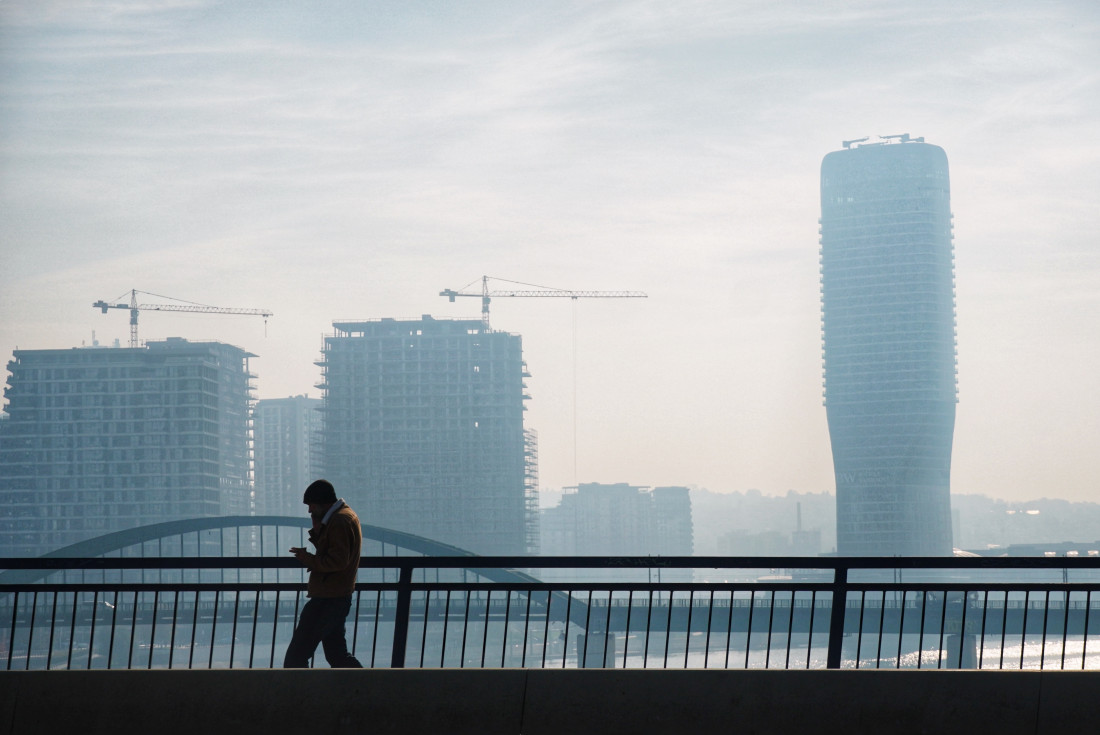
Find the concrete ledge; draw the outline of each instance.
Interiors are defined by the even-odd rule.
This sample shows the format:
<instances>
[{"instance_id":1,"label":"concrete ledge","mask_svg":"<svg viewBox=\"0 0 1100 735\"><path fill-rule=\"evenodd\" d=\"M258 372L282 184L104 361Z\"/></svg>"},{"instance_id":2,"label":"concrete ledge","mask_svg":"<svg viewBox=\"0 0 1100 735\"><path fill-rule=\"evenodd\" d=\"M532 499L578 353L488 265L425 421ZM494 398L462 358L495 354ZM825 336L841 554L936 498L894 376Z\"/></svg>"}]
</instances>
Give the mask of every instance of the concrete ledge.
<instances>
[{"instance_id":1,"label":"concrete ledge","mask_svg":"<svg viewBox=\"0 0 1100 735\"><path fill-rule=\"evenodd\" d=\"M49 733L84 735L150 733L157 735L210 735L218 733L280 735L284 733L510 733L520 733L525 675L523 670L316 670L76 671L0 672L0 732L34 735Z\"/></svg>"},{"instance_id":2,"label":"concrete ledge","mask_svg":"<svg viewBox=\"0 0 1100 735\"><path fill-rule=\"evenodd\" d=\"M525 711L525 735L571 732L604 733L608 735L645 732L738 733L952 733L1012 735L1016 733L1034 733L1041 677L1013 672L885 671L618 671L611 677L599 677L600 671L585 670L572 672L530 671ZM592 721L592 713L599 713L600 721Z\"/></svg>"},{"instance_id":3,"label":"concrete ledge","mask_svg":"<svg viewBox=\"0 0 1100 735\"><path fill-rule=\"evenodd\" d=\"M411 733L560 735L637 733L773 733L777 732L852 733L995 733L999 735L1090 732L1096 725L1096 702L1100 700L1100 672L855 671L475 670L320 670L108 671L0 672L0 733L27 735L46 732L105 733L153 732L164 735L206 733Z\"/></svg>"}]
</instances>

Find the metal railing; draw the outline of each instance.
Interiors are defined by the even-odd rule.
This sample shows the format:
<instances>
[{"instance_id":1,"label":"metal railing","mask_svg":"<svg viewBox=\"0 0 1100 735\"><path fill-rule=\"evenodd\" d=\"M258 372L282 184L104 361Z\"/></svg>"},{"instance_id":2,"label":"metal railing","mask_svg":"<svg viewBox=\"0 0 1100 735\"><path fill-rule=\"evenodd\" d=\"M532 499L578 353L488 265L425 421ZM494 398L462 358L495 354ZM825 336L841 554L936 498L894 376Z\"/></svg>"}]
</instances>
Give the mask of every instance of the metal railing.
<instances>
[{"instance_id":1,"label":"metal railing","mask_svg":"<svg viewBox=\"0 0 1100 735\"><path fill-rule=\"evenodd\" d=\"M863 668L1100 669L1100 558L1078 558L456 557L364 557L346 631L352 652L369 667ZM263 668L279 666L305 598L304 574L293 559L183 557L173 558L0 559L0 633L0 664L8 669Z\"/></svg>"}]
</instances>

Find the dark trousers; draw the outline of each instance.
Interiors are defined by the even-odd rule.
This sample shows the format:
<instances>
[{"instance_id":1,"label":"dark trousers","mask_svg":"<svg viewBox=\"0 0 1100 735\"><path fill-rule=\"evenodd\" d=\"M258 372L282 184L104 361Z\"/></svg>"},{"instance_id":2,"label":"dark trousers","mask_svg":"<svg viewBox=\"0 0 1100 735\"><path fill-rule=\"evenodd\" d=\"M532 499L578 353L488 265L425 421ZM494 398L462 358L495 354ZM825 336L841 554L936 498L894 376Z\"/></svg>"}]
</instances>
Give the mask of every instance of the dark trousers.
<instances>
[{"instance_id":1,"label":"dark trousers","mask_svg":"<svg viewBox=\"0 0 1100 735\"><path fill-rule=\"evenodd\" d=\"M302 609L298 624L284 658L284 668L306 668L318 645L322 644L326 660L332 668L362 668L360 662L348 651L345 630L345 620L351 608L351 596L336 598L310 598Z\"/></svg>"}]
</instances>

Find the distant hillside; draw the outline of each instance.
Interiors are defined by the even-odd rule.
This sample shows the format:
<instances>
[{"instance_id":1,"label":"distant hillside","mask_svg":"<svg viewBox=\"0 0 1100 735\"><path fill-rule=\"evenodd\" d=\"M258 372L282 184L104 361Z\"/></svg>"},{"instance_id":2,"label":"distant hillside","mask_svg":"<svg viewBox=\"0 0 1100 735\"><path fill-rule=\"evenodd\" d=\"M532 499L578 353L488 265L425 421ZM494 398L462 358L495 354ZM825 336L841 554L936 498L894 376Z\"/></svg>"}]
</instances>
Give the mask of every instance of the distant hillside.
<instances>
[{"instance_id":1,"label":"distant hillside","mask_svg":"<svg viewBox=\"0 0 1100 735\"><path fill-rule=\"evenodd\" d=\"M791 534L797 529L798 509L801 505L802 531L821 531L819 553L835 550L835 499L830 493L799 493L793 490L782 496L768 496L753 488L745 492L717 493L704 489L693 489L691 493L696 555L739 554L772 554L772 549L783 550L783 540L791 544Z\"/></svg>"},{"instance_id":2,"label":"distant hillside","mask_svg":"<svg viewBox=\"0 0 1100 735\"><path fill-rule=\"evenodd\" d=\"M691 488L695 555L750 554L772 555L798 553L799 545L792 535L796 530L800 505L803 534L820 533L816 554L835 551L835 496L831 493L801 493L792 490L781 496L769 496L753 488L743 492L720 493L701 488ZM952 495L955 546L969 551L1016 544L1055 543L1066 542L1087 543L1100 540L1100 503L1070 501L1046 498L1023 502L1010 502L981 495ZM551 507L561 500L561 491L543 490L540 494L541 507Z\"/></svg>"},{"instance_id":3,"label":"distant hillside","mask_svg":"<svg viewBox=\"0 0 1100 735\"><path fill-rule=\"evenodd\" d=\"M797 525L797 507L801 504L803 531L819 529L821 533L820 552L835 551L835 496L830 493L800 493L793 490L782 496L768 496L757 490L719 494L702 488L691 492L696 555L726 554L722 549L731 545L736 553L755 553L738 549L758 549L761 554L790 537ZM1056 543L1068 541L1084 543L1100 540L1100 503L1078 502L1046 498L1022 502L1010 502L981 495L953 495L954 543L957 548L976 550L1015 544Z\"/></svg>"},{"instance_id":4,"label":"distant hillside","mask_svg":"<svg viewBox=\"0 0 1100 735\"><path fill-rule=\"evenodd\" d=\"M1100 539L1100 504L1089 502L1074 502L1057 499L1041 499L1023 502L1009 502L980 495L952 495L952 504L956 533L955 546L966 549L978 549L1016 544L1053 543L1069 541L1076 542L1088 542Z\"/></svg>"}]
</instances>

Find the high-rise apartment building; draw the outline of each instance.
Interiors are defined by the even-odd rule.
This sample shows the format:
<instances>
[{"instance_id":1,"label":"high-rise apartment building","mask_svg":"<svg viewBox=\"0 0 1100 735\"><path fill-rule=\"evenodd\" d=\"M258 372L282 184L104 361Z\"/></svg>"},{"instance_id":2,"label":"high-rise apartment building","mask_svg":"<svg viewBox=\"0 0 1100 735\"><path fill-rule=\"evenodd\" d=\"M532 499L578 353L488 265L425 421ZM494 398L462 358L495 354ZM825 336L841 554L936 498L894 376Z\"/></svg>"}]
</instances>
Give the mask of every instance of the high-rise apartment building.
<instances>
[{"instance_id":1,"label":"high-rise apartment building","mask_svg":"<svg viewBox=\"0 0 1100 735\"><path fill-rule=\"evenodd\" d=\"M691 493L687 487L659 487L651 489L626 483L582 483L573 491L564 494L556 507L542 509L543 555L555 556L689 556L694 553ZM612 579L620 575L591 570L569 570L565 575L579 580ZM665 570L665 581L691 581L691 570ZM561 573L555 570L542 570L540 579L558 579Z\"/></svg>"},{"instance_id":2,"label":"high-rise apartment building","mask_svg":"<svg viewBox=\"0 0 1100 735\"><path fill-rule=\"evenodd\" d=\"M165 520L250 513L251 496L251 376L248 366L249 353L227 344L171 339L136 348L91 348L44 350L16 350L8 366L6 419L0 423L0 555L32 556L108 532Z\"/></svg>"},{"instance_id":3,"label":"high-rise apartment building","mask_svg":"<svg viewBox=\"0 0 1100 735\"><path fill-rule=\"evenodd\" d=\"M843 555L946 555L951 554L950 465L957 396L955 338L954 271L948 164L944 150L904 134L862 145L845 144L845 149L826 154L821 167L821 266L825 401L836 479L838 554Z\"/></svg>"},{"instance_id":4,"label":"high-rise apartment building","mask_svg":"<svg viewBox=\"0 0 1100 735\"><path fill-rule=\"evenodd\" d=\"M621 483L582 483L574 491L564 494L557 506L543 509L542 514L544 544L543 553L549 555L615 556L634 555L689 556L693 553L693 530L690 491L685 487L658 487L653 489Z\"/></svg>"},{"instance_id":5,"label":"high-rise apartment building","mask_svg":"<svg viewBox=\"0 0 1100 735\"><path fill-rule=\"evenodd\" d=\"M322 400L301 395L292 397L258 400L255 405L253 427L255 442L255 500L257 514L301 516L305 511L302 501L303 492L310 482L321 477L319 462Z\"/></svg>"},{"instance_id":6,"label":"high-rise apartment building","mask_svg":"<svg viewBox=\"0 0 1100 735\"><path fill-rule=\"evenodd\" d=\"M653 553L665 556L691 556L694 552L694 541L691 498L689 488L680 486L653 487L651 493L655 530L655 547Z\"/></svg>"},{"instance_id":7,"label":"high-rise apartment building","mask_svg":"<svg viewBox=\"0 0 1100 735\"><path fill-rule=\"evenodd\" d=\"M520 336L494 330L477 320L437 320L425 315L421 320L388 319L334 323L335 334L325 338L322 366L324 394L322 440L324 474L367 523L424 536L482 554L519 555L538 551L537 500L533 481L534 433L524 431L525 369Z\"/></svg>"}]
</instances>

